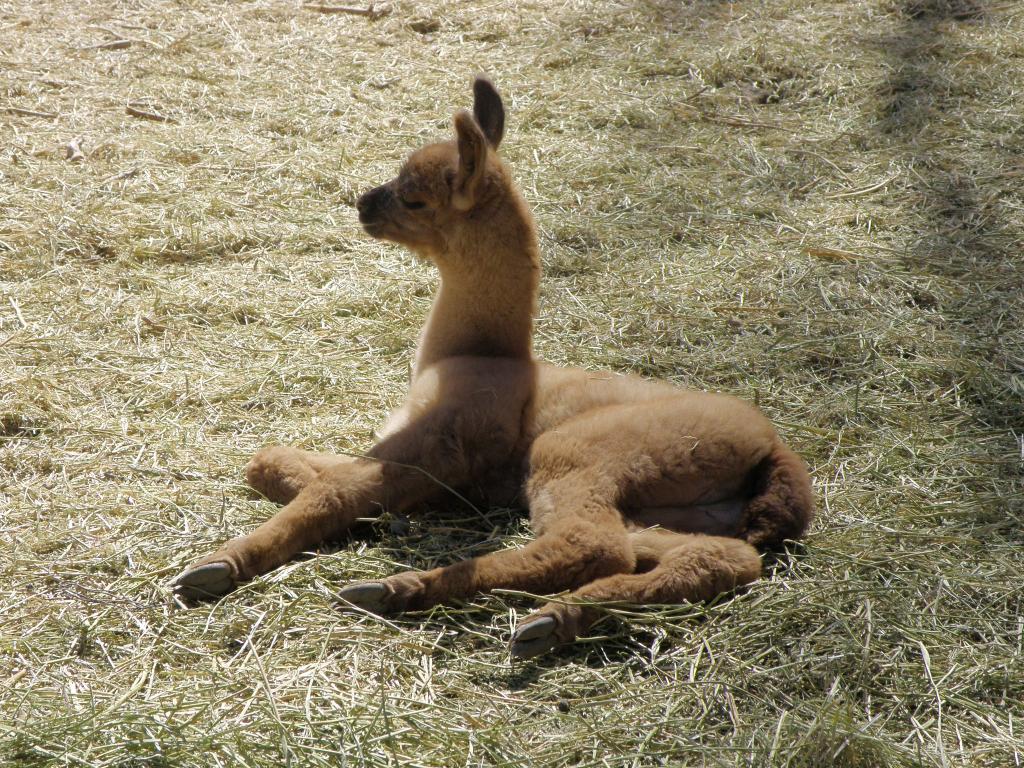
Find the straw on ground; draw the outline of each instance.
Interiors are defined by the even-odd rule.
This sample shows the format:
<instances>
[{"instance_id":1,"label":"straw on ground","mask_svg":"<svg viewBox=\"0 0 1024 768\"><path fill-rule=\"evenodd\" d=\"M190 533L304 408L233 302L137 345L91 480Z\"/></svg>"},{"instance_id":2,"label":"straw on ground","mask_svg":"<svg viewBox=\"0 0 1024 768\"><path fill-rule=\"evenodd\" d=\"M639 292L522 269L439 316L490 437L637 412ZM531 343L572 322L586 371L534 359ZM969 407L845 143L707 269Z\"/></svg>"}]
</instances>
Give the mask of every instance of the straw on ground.
<instances>
[{"instance_id":1,"label":"straw on ground","mask_svg":"<svg viewBox=\"0 0 1024 768\"><path fill-rule=\"evenodd\" d=\"M797 3L643 0L391 3L385 17L313 12L287 0L0 3L0 531L0 763L17 766L521 765L1020 765L1024 691L1021 549L1024 367L1020 95L1024 86L1024 14L1018 4L938 0ZM432 518L368 523L369 533L286 567L204 610L179 611L165 581L198 554L266 518L273 506L245 493L239 471L254 450L270 441L358 453L405 388L408 355L434 283L427 267L360 234L350 207L360 191L392 175L397 156L448 130L437 106L462 104L472 74L490 73L514 107L507 154L539 219L546 270L537 348L551 362L634 371L755 399L813 466L822 515L798 556L743 596L713 605L612 612L599 642L514 667L496 642L535 602L511 593L393 621L337 613L336 586L523 542L528 532L504 510L438 509Z\"/></svg>"}]
</instances>

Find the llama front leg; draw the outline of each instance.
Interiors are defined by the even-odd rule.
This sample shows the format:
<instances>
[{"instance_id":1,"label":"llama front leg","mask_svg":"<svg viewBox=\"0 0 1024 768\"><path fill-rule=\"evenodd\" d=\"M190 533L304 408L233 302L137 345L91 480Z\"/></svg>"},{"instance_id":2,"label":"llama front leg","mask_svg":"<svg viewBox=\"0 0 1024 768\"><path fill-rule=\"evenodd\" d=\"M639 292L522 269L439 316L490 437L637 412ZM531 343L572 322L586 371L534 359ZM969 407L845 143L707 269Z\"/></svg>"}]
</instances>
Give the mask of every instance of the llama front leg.
<instances>
[{"instance_id":1,"label":"llama front leg","mask_svg":"<svg viewBox=\"0 0 1024 768\"><path fill-rule=\"evenodd\" d=\"M658 530L643 532L633 543L639 554L647 544L653 544L653 557L659 561L652 570L642 573L613 575L590 583L570 594L563 601L550 603L521 622L511 638L512 656L527 658L540 654L559 644L570 642L591 627L602 616L599 603L648 604L670 604L705 601L759 579L762 562L756 550L741 540L724 537L672 533Z\"/></svg>"},{"instance_id":2,"label":"llama front leg","mask_svg":"<svg viewBox=\"0 0 1024 768\"><path fill-rule=\"evenodd\" d=\"M324 472L354 461L352 457L313 452L283 445L273 445L259 450L250 461L245 470L246 482L255 490L270 500L282 504L288 504L307 486L315 482Z\"/></svg>"},{"instance_id":3,"label":"llama front leg","mask_svg":"<svg viewBox=\"0 0 1024 768\"><path fill-rule=\"evenodd\" d=\"M249 462L245 470L246 481L252 488L270 500L282 504L288 504L307 486L314 482L325 473L356 460L354 456L315 452L284 445L272 445L260 449ZM415 426L406 406L394 411L380 431L378 440L383 443L393 436L400 436L403 431Z\"/></svg>"},{"instance_id":4,"label":"llama front leg","mask_svg":"<svg viewBox=\"0 0 1024 768\"><path fill-rule=\"evenodd\" d=\"M230 591L238 584L278 567L298 553L339 535L349 528L358 517L372 514L386 498L383 466L373 461L353 461L312 479L285 507L251 533L228 541L215 552L191 565L171 583L177 594L189 599L199 599L219 596Z\"/></svg>"},{"instance_id":5,"label":"llama front leg","mask_svg":"<svg viewBox=\"0 0 1024 768\"><path fill-rule=\"evenodd\" d=\"M338 536L350 528L358 518L377 515L383 508L402 510L422 501L440 490L434 475L417 469L409 464L385 460L357 459L331 467L302 489L294 499L252 533L230 540L215 552L189 567L172 582L175 592L189 599L199 599L219 596L232 590L237 585L282 565L297 554Z\"/></svg>"},{"instance_id":6,"label":"llama front leg","mask_svg":"<svg viewBox=\"0 0 1024 768\"><path fill-rule=\"evenodd\" d=\"M317 474L305 477L306 484L286 506L252 533L230 541L183 572L172 584L179 594L192 599L223 595L239 583L278 567L298 553L344 533L358 518L377 515L382 508L401 512L455 487L463 487L474 472L474 466L466 457L480 456L490 459L487 450L506 457L511 447L496 438L517 432L504 423L511 419L505 410L497 410L486 389L474 399L473 393L481 389L479 378L463 375L458 380L475 389L464 397L456 391L461 409L436 407L408 422L402 429L385 437L371 450L367 458L350 459L307 455L294 449L271 449L283 452L285 468L295 458L326 461L318 470L314 463L308 467ZM465 434L455 431L460 415L476 426L480 433ZM496 465L496 460L489 460L484 466Z\"/></svg>"}]
</instances>

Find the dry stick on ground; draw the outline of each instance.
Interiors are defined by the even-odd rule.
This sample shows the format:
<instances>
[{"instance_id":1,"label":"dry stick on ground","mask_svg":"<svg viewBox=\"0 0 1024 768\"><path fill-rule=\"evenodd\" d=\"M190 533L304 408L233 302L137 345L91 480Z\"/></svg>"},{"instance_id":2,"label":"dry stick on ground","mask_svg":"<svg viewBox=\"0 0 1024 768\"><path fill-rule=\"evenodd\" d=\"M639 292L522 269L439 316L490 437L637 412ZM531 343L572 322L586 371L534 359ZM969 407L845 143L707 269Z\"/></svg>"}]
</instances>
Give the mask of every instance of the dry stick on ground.
<instances>
[{"instance_id":1,"label":"dry stick on ground","mask_svg":"<svg viewBox=\"0 0 1024 768\"><path fill-rule=\"evenodd\" d=\"M811 246L803 247L803 253L813 257L838 261L851 261L865 258L859 254L849 251L835 248Z\"/></svg>"},{"instance_id":2,"label":"dry stick on ground","mask_svg":"<svg viewBox=\"0 0 1024 768\"><path fill-rule=\"evenodd\" d=\"M381 18L391 13L392 8L388 5L377 6L375 3L371 3L365 8L360 8L348 6L340 6L321 4L306 4L303 7L309 10L327 14L348 14L365 16L374 20Z\"/></svg>"},{"instance_id":3,"label":"dry stick on ground","mask_svg":"<svg viewBox=\"0 0 1024 768\"><path fill-rule=\"evenodd\" d=\"M147 105L140 102L129 102L126 107L127 114L144 119L161 122L176 123L176 119L149 110Z\"/></svg>"},{"instance_id":4,"label":"dry stick on ground","mask_svg":"<svg viewBox=\"0 0 1024 768\"><path fill-rule=\"evenodd\" d=\"M750 120L742 117L724 116L717 115L701 110L700 114L702 118L711 122L720 123L731 127L752 128L778 129L780 125L758 121Z\"/></svg>"},{"instance_id":5,"label":"dry stick on ground","mask_svg":"<svg viewBox=\"0 0 1024 768\"><path fill-rule=\"evenodd\" d=\"M865 187L849 191L825 195L825 199L831 200L854 197L862 195L881 189L897 178L901 174L897 173L881 181Z\"/></svg>"},{"instance_id":6,"label":"dry stick on ground","mask_svg":"<svg viewBox=\"0 0 1024 768\"><path fill-rule=\"evenodd\" d=\"M121 50L129 48L133 44L133 40L123 39L124 38L82 47L78 50Z\"/></svg>"},{"instance_id":7,"label":"dry stick on ground","mask_svg":"<svg viewBox=\"0 0 1024 768\"><path fill-rule=\"evenodd\" d=\"M53 119L57 117L57 113L46 112L20 108L14 107L8 107L4 110L10 114L28 117L37 117L49 119Z\"/></svg>"},{"instance_id":8,"label":"dry stick on ground","mask_svg":"<svg viewBox=\"0 0 1024 768\"><path fill-rule=\"evenodd\" d=\"M106 184L131 178L138 175L140 169L137 167L133 167L110 176L104 179L100 184Z\"/></svg>"}]
</instances>

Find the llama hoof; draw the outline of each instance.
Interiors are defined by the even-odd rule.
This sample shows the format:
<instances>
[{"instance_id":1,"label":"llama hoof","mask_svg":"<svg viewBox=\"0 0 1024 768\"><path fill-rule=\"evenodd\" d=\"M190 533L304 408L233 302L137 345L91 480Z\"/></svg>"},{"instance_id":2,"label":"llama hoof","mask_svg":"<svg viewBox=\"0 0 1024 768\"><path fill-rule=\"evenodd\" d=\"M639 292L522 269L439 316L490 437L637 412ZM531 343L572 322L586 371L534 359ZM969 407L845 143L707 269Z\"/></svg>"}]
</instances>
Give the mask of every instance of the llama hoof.
<instances>
[{"instance_id":1,"label":"llama hoof","mask_svg":"<svg viewBox=\"0 0 1024 768\"><path fill-rule=\"evenodd\" d=\"M338 594L343 608L354 607L380 615L388 615L410 610L422 610L437 603L425 598L424 573L408 571L390 576L383 580L363 582L350 585L342 589Z\"/></svg>"},{"instance_id":2,"label":"llama hoof","mask_svg":"<svg viewBox=\"0 0 1024 768\"><path fill-rule=\"evenodd\" d=\"M341 602L342 609L354 607L379 615L385 615L391 611L390 600L394 594L392 589L383 582L377 581L353 584L342 589L337 596Z\"/></svg>"},{"instance_id":3,"label":"llama hoof","mask_svg":"<svg viewBox=\"0 0 1024 768\"><path fill-rule=\"evenodd\" d=\"M213 562L188 568L174 579L171 584L175 593L182 598L193 601L207 600L220 597L233 590L236 584L231 565L225 562Z\"/></svg>"},{"instance_id":4,"label":"llama hoof","mask_svg":"<svg viewBox=\"0 0 1024 768\"><path fill-rule=\"evenodd\" d=\"M513 634L510 645L510 650L512 657L520 659L528 659L541 654L553 648L560 643L557 633L559 625L557 620L551 616L541 616L520 625Z\"/></svg>"}]
</instances>

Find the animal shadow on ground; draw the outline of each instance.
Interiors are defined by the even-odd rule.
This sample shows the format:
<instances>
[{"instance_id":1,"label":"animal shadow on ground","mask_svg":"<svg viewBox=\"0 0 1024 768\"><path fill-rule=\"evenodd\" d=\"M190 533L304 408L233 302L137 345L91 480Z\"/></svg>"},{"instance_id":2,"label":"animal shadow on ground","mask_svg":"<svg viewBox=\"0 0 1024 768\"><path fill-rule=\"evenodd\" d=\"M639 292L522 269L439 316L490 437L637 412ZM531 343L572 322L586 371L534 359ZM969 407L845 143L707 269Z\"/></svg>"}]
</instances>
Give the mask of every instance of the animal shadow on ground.
<instances>
[{"instance_id":1,"label":"animal shadow on ground","mask_svg":"<svg viewBox=\"0 0 1024 768\"><path fill-rule=\"evenodd\" d=\"M889 54L891 76L881 89L883 106L875 122L880 142L915 168L911 183L927 227L915 249L904 256L905 266L913 273L956 278L962 285L973 286L952 306L937 308L950 318L961 318L949 325L961 339L963 351L995 377L967 383L964 395L976 417L994 429L1010 429L1024 423L1024 401L998 382L1009 380L1013 366L1002 348L1008 302L1019 297L1019 289L1024 283L1024 265L1017 256L1024 234L1004 220L999 200L987 195L981 176L990 168L1012 163L1024 153L1024 140L1019 133L986 143L972 153L962 152L959 147L927 135L931 123L964 109L962 102L987 86L971 79L972 69L954 66L951 51L958 35L986 20L986 4L975 0L909 0L902 5L903 25L896 35L876 41Z\"/></svg>"}]
</instances>

